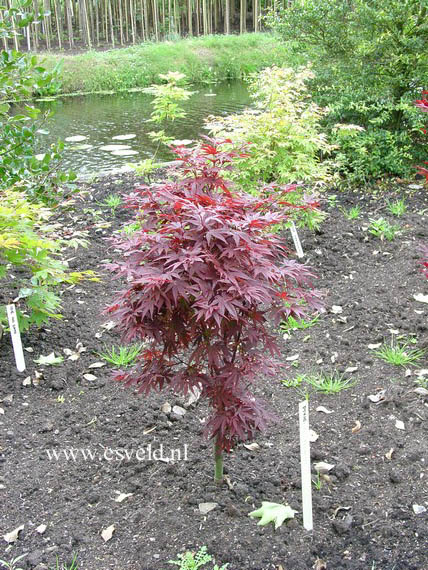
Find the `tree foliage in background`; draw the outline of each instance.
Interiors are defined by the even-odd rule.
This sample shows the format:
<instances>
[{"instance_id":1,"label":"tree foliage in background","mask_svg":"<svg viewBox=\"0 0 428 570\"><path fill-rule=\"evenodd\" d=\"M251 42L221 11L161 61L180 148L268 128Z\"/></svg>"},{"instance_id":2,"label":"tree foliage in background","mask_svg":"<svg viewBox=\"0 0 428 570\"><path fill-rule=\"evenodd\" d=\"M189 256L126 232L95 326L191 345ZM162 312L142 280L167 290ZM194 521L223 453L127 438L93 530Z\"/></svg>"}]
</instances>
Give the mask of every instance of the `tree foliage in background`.
<instances>
[{"instance_id":1,"label":"tree foliage in background","mask_svg":"<svg viewBox=\"0 0 428 570\"><path fill-rule=\"evenodd\" d=\"M292 3L289 8L272 11L268 18L269 25L285 40L294 42L295 48L306 53L313 62L316 77L312 84L317 103L330 107L327 123L334 141L341 144L342 171L360 180L385 174L408 175L415 160L419 159L422 150L420 133L421 121L412 103L416 93L428 78L428 24L426 0L300 0ZM347 122L363 128L346 131L340 127Z\"/></svg>"},{"instance_id":2,"label":"tree foliage in background","mask_svg":"<svg viewBox=\"0 0 428 570\"><path fill-rule=\"evenodd\" d=\"M314 184L323 183L331 179L331 166L328 160L320 161L332 151L326 137L321 131L320 122L325 112L312 99L308 91L307 82L314 76L310 68L301 68L296 71L290 68L280 68L274 67L265 69L259 74L253 76L249 86L255 104L241 114L210 118L207 124L214 135L230 138L233 145L239 146L248 140L250 144L245 155L237 160L236 167L232 172L231 177L244 190L251 193L258 193L261 186L272 183L279 184L301 182ZM310 211L302 210L300 216L314 224L320 217L321 213L317 210ZM298 204L302 202L301 191L296 190L288 199Z\"/></svg>"},{"instance_id":3,"label":"tree foliage in background","mask_svg":"<svg viewBox=\"0 0 428 570\"><path fill-rule=\"evenodd\" d=\"M12 103L30 98L37 93L49 91L49 87L56 78L56 72L48 72L38 64L36 57L11 49L0 52L0 190L15 185L24 189L30 197L42 197L48 200L55 200L55 195L58 185L71 181L75 176L57 171L62 147L61 143L51 145L50 150L42 155L35 155L35 139L37 131L42 129L46 117L32 105L21 103L17 106ZM3 12L3 18L0 22L0 38L15 38L16 26L22 27L35 20L35 15L31 12L32 4L31 0L21 0L14 3L14 7Z\"/></svg>"},{"instance_id":4,"label":"tree foliage in background","mask_svg":"<svg viewBox=\"0 0 428 570\"><path fill-rule=\"evenodd\" d=\"M60 257L65 244L55 233L58 229L47 223L53 212L39 201L57 201L60 195L56 191L56 185L61 178L68 179L68 175L56 174L56 161L59 157L59 149L55 146L42 157L35 157L34 152L35 136L42 123L39 111L29 104L18 109L10 106L14 101L31 96L36 91L49 88L53 76L37 65L36 59L15 50L3 50L0 55L0 281L0 324L6 320L5 304L16 302L18 318L21 330L33 324L39 325L52 317L59 317L60 298L54 291L59 284L66 282L73 283L85 277L93 277L92 272L70 273L67 264ZM3 12L3 19L0 23L0 38L15 38L15 28L18 15L20 25L24 26L35 20L35 15L30 12L32 1L23 0L14 3L12 8ZM68 245L83 245L76 233L74 241L68 239Z\"/></svg>"}]
</instances>

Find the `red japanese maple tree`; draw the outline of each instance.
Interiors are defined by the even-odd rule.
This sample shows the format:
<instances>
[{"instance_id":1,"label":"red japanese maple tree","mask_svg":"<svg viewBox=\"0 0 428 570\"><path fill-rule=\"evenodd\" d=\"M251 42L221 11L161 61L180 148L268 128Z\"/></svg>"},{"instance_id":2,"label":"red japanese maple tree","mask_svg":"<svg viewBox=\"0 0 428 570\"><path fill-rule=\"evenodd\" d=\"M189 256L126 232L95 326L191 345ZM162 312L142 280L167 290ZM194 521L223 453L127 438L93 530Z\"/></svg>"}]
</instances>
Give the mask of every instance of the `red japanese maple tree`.
<instances>
[{"instance_id":1,"label":"red japanese maple tree","mask_svg":"<svg viewBox=\"0 0 428 570\"><path fill-rule=\"evenodd\" d=\"M126 197L126 207L135 209L139 229L132 236L115 238L113 243L122 253L122 259L107 266L116 276L125 278L127 283L107 311L118 323L124 342L147 340L148 348L143 350L135 367L130 372L120 372L115 378L145 394L167 387L177 393L186 394L197 388L212 406L212 414L206 425L206 434L215 440L216 481L223 481L223 450L230 451L237 441L252 438L257 431L263 429L272 417L250 391L250 385L260 374L273 375L275 367L274 357L279 349L268 327L291 315L301 317L309 310L321 308L320 294L312 289L310 269L293 259L281 239L268 231L270 227L284 222L292 208L312 208L318 205L310 202L297 206L290 204L285 195L296 187L291 185L273 193L271 187L266 188L263 197L258 198L233 190L222 176L222 172L231 169L237 152L223 149L225 141L208 140L194 149L176 148L177 161L171 169L172 181L140 187Z\"/></svg>"}]
</instances>

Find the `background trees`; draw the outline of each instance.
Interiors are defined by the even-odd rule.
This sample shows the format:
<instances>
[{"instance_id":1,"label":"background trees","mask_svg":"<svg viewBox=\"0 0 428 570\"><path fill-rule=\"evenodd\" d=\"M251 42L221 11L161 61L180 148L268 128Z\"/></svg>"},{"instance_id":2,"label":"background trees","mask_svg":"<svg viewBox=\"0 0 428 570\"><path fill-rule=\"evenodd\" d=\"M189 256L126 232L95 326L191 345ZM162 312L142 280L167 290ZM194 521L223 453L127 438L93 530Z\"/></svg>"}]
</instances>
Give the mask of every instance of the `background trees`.
<instances>
[{"instance_id":1,"label":"background trees","mask_svg":"<svg viewBox=\"0 0 428 570\"><path fill-rule=\"evenodd\" d=\"M261 15L273 7L274 0L72 0L34 0L34 10L42 8L46 11L44 16L24 27L25 37L21 40L17 37L4 41L5 46L36 51L42 49L62 48L71 49L81 46L90 48L108 45L114 47L150 40L170 39L177 36L240 32L260 31ZM16 0L6 0L5 4L8 8L16 4ZM15 18L18 23L23 17L18 14ZM0 19L5 10L1 8ZM277 2L276 6L283 5Z\"/></svg>"}]
</instances>

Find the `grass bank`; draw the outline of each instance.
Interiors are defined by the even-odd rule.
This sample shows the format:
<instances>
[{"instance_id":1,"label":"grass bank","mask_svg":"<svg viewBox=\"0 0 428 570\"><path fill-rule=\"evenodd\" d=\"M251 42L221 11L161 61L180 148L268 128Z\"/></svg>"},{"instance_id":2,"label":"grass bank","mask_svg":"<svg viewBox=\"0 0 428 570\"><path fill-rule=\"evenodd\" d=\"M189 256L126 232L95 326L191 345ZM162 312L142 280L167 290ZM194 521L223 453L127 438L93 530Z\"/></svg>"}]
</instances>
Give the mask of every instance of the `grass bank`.
<instances>
[{"instance_id":1,"label":"grass bank","mask_svg":"<svg viewBox=\"0 0 428 570\"><path fill-rule=\"evenodd\" d=\"M90 92L104 90L108 91L144 87L158 81L158 74L170 71L181 71L193 84L212 83L225 80L242 78L267 66L274 65L282 65L291 59L287 45L279 43L272 35L265 33L236 36L209 36L157 43L144 43L137 46L100 52L92 51L77 55L57 54L43 54L43 66L51 69L62 59L61 81L57 93Z\"/></svg>"}]
</instances>

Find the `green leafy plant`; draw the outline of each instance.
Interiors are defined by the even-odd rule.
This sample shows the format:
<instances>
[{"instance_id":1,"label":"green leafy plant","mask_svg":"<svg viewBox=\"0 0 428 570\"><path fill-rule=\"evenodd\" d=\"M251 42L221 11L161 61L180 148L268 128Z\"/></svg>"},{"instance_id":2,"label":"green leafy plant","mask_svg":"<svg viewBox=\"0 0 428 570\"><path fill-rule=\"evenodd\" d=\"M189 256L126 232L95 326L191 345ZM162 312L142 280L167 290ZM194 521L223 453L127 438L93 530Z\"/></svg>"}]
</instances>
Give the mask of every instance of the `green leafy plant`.
<instances>
[{"instance_id":1,"label":"green leafy plant","mask_svg":"<svg viewBox=\"0 0 428 570\"><path fill-rule=\"evenodd\" d=\"M200 568L213 561L213 557L207 553L207 548L203 545L197 552L193 552L189 551L185 552L178 555L178 560L169 560L168 563L174 565L179 566L180 570L197 570ZM211 570L226 570L228 566L228 562L220 567L215 563Z\"/></svg>"},{"instance_id":2,"label":"green leafy plant","mask_svg":"<svg viewBox=\"0 0 428 570\"><path fill-rule=\"evenodd\" d=\"M305 376L303 375L298 375L294 378L290 378L282 379L281 381L282 385L288 388L296 388L300 386L304 380Z\"/></svg>"},{"instance_id":3,"label":"green leafy plant","mask_svg":"<svg viewBox=\"0 0 428 570\"><path fill-rule=\"evenodd\" d=\"M100 353L99 352L99 356L114 366L119 368L123 367L127 367L131 365L136 361L142 350L143 346L140 342L138 344L126 346L112 347L104 352Z\"/></svg>"},{"instance_id":4,"label":"green leafy plant","mask_svg":"<svg viewBox=\"0 0 428 570\"><path fill-rule=\"evenodd\" d=\"M342 209L342 211L344 215L348 220L352 220L356 219L360 216L361 210L360 206L353 206L348 210Z\"/></svg>"},{"instance_id":5,"label":"green leafy plant","mask_svg":"<svg viewBox=\"0 0 428 570\"><path fill-rule=\"evenodd\" d=\"M424 356L425 352L423 349L415 349L409 348L410 340L396 340L392 337L390 344L384 343L382 347L378 349L374 349L373 352L377 357L395 366L406 366L415 364Z\"/></svg>"},{"instance_id":6,"label":"green leafy plant","mask_svg":"<svg viewBox=\"0 0 428 570\"><path fill-rule=\"evenodd\" d=\"M368 228L369 233L377 237L383 241L384 240L393 241L401 230L400 226L391 224L389 221L381 217L376 220L374 219L370 219L370 224Z\"/></svg>"},{"instance_id":7,"label":"green leafy plant","mask_svg":"<svg viewBox=\"0 0 428 570\"><path fill-rule=\"evenodd\" d=\"M298 330L304 330L312 327L316 325L319 320L319 315L318 315L309 320L303 318L301 319L296 319L292 316L288 317L285 321L281 322L280 327L282 331L287 332Z\"/></svg>"},{"instance_id":8,"label":"green leafy plant","mask_svg":"<svg viewBox=\"0 0 428 570\"><path fill-rule=\"evenodd\" d=\"M312 101L307 86L308 80L314 76L310 68L293 69L273 67L263 70L259 75L251 77L250 88L254 103L253 107L240 114L211 118L207 124L212 134L229 138L233 147L239 147L245 141L250 141L251 145L238 161L236 170L228 175L246 191L257 194L261 184L281 184L300 181L309 182L325 182L331 178L329 162L320 162L320 156L328 154L331 148L320 128L320 121L325 112ZM301 191L296 189L296 195L289 200L297 204L301 198Z\"/></svg>"},{"instance_id":9,"label":"green leafy plant","mask_svg":"<svg viewBox=\"0 0 428 570\"><path fill-rule=\"evenodd\" d=\"M112 214L114 215L117 208L121 205L122 201L121 197L119 195L115 194L111 194L104 200L104 204L111 209Z\"/></svg>"},{"instance_id":10,"label":"green leafy plant","mask_svg":"<svg viewBox=\"0 0 428 570\"><path fill-rule=\"evenodd\" d=\"M166 132L172 123L179 118L183 118L186 114L182 106L182 104L190 98L193 92L186 89L186 77L183 73L169 71L167 74L159 74L159 78L164 82L160 84L153 84L143 91L154 96L152 103L153 112L152 110L150 121L159 126L163 127L162 129L148 133L151 138L158 143L154 156L135 164L129 165L136 170L137 175L150 177L151 173L162 166L160 163L156 163L155 161L158 150L161 144L169 144L173 141L172 137L167 135Z\"/></svg>"},{"instance_id":11,"label":"green leafy plant","mask_svg":"<svg viewBox=\"0 0 428 570\"><path fill-rule=\"evenodd\" d=\"M355 386L356 381L345 377L345 376L336 372L330 373L322 372L317 374L303 376L302 380L313 387L316 391L327 394L335 394Z\"/></svg>"},{"instance_id":12,"label":"green leafy plant","mask_svg":"<svg viewBox=\"0 0 428 570\"><path fill-rule=\"evenodd\" d=\"M24 330L33 324L39 326L50 318L62 318L58 311L61 303L60 298L54 291L61 283L75 283L85 278L97 279L93 271L70 272L66 263L61 258L61 252L68 241L52 237L54 229L48 222L53 213L50 209L39 204L30 203L25 193L10 189L0 191L0 279L4 301L9 302L14 301L17 306L17 313L20 329ZM6 322L5 307L0 306L0 322Z\"/></svg>"},{"instance_id":13,"label":"green leafy plant","mask_svg":"<svg viewBox=\"0 0 428 570\"><path fill-rule=\"evenodd\" d=\"M285 520L293 518L297 511L293 510L290 506L271 502L262 502L262 506L258 509L249 513L249 516L253 518L261 518L257 525L262 526L267 526L270 522L274 523L275 530L281 526Z\"/></svg>"},{"instance_id":14,"label":"green leafy plant","mask_svg":"<svg viewBox=\"0 0 428 570\"><path fill-rule=\"evenodd\" d=\"M406 212L407 208L407 206L405 202L405 199L401 199L393 202L387 202L387 207L390 213L397 217L401 217Z\"/></svg>"},{"instance_id":15,"label":"green leafy plant","mask_svg":"<svg viewBox=\"0 0 428 570\"><path fill-rule=\"evenodd\" d=\"M317 491L320 491L322 488L323 482L321 478L321 476L319 472L317 472L316 477L316 478L312 480L312 483Z\"/></svg>"}]
</instances>

